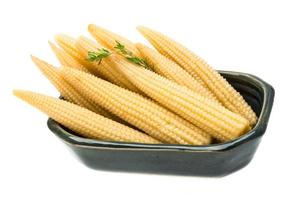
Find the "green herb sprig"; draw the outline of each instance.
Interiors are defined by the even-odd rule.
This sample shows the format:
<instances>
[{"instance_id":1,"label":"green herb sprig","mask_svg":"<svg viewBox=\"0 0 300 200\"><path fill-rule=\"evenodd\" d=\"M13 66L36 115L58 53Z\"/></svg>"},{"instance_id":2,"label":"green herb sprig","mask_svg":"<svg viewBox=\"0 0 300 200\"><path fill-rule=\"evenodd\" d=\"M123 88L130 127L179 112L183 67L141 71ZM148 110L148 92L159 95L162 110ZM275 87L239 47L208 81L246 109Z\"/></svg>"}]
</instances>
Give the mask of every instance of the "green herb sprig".
<instances>
[{"instance_id":1,"label":"green herb sprig","mask_svg":"<svg viewBox=\"0 0 300 200\"><path fill-rule=\"evenodd\" d=\"M103 58L104 58L110 55L111 53L107 50L103 48L99 49L98 48L98 52L89 51L88 53L87 60L91 62L99 61L98 62L98 64L100 64Z\"/></svg>"},{"instance_id":2,"label":"green herb sprig","mask_svg":"<svg viewBox=\"0 0 300 200\"><path fill-rule=\"evenodd\" d=\"M133 63L141 66L147 69L148 69L152 70L151 66L146 62L147 61L143 59L136 56L130 51L125 47L126 46L117 41L114 42L116 42L116 46L114 48L116 49L125 56L126 59Z\"/></svg>"}]
</instances>

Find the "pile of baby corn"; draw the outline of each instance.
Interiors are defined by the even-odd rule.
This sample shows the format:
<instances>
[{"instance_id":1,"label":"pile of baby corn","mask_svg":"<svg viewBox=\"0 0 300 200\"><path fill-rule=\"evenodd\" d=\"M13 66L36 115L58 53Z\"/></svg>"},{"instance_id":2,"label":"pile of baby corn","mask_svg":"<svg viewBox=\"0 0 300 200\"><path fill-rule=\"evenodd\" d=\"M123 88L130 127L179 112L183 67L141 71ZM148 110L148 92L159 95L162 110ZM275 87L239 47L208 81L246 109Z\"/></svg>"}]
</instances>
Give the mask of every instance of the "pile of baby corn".
<instances>
[{"instance_id":1,"label":"pile of baby corn","mask_svg":"<svg viewBox=\"0 0 300 200\"><path fill-rule=\"evenodd\" d=\"M121 36L95 25L88 25L88 30L95 40L92 40L82 36L76 39L65 35L57 35L55 39L58 45L48 42L62 66L55 67L36 57L32 56L33 61L41 71L59 91L63 99L48 96L24 90L14 90L15 95L45 113L56 121L83 137L111 141L142 143L161 143L191 145L207 145L213 142L223 142L232 140L249 131L256 124L257 116L243 98L221 75L204 61L185 47L168 37L154 30L141 26L136 29L149 41L156 50L139 43L135 44Z\"/></svg>"}]
</instances>

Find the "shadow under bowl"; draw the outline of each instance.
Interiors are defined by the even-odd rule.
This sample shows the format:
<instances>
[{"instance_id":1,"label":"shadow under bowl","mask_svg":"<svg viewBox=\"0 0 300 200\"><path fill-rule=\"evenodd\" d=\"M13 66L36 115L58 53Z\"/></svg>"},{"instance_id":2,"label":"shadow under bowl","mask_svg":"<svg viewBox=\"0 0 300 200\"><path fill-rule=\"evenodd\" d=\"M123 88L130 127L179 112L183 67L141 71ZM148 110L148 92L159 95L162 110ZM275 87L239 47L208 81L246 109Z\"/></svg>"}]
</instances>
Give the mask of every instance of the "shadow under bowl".
<instances>
[{"instance_id":1,"label":"shadow under bowl","mask_svg":"<svg viewBox=\"0 0 300 200\"><path fill-rule=\"evenodd\" d=\"M256 125L252 130L236 139L228 142L201 146L166 144L147 144L103 141L85 138L79 136L65 128L49 117L47 124L50 130L54 133L65 143L71 148L84 164L94 169L101 169L114 171L140 172L162 174L170 174L202 176L223 176L236 171L249 163L254 155L262 137L266 130L274 98L274 89L267 83L255 76L248 74L237 72L219 71L244 98L256 113L259 117Z\"/></svg>"}]
</instances>

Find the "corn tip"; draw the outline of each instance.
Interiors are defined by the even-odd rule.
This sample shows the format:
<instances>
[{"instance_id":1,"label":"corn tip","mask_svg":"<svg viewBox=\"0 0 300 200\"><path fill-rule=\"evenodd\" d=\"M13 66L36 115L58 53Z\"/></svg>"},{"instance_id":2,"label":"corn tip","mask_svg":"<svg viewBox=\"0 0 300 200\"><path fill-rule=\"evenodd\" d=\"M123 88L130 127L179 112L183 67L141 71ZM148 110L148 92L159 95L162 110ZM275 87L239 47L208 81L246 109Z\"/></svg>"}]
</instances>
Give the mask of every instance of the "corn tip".
<instances>
[{"instance_id":1,"label":"corn tip","mask_svg":"<svg viewBox=\"0 0 300 200\"><path fill-rule=\"evenodd\" d=\"M53 51L56 51L58 48L54 43L49 40L48 43L50 47Z\"/></svg>"},{"instance_id":2,"label":"corn tip","mask_svg":"<svg viewBox=\"0 0 300 200\"><path fill-rule=\"evenodd\" d=\"M48 39L48 44L51 46L55 46L54 43L49 40Z\"/></svg>"},{"instance_id":3,"label":"corn tip","mask_svg":"<svg viewBox=\"0 0 300 200\"><path fill-rule=\"evenodd\" d=\"M42 63L43 61L37 57L33 55L30 55L31 59L32 60L34 64L38 65Z\"/></svg>"},{"instance_id":4,"label":"corn tip","mask_svg":"<svg viewBox=\"0 0 300 200\"><path fill-rule=\"evenodd\" d=\"M141 31L146 29L146 27L141 25L139 25L135 28L139 31Z\"/></svg>"},{"instance_id":5,"label":"corn tip","mask_svg":"<svg viewBox=\"0 0 300 200\"><path fill-rule=\"evenodd\" d=\"M31 93L29 91L20 89L13 89L13 95L20 99L24 101L26 101L26 97Z\"/></svg>"},{"instance_id":6,"label":"corn tip","mask_svg":"<svg viewBox=\"0 0 300 200\"><path fill-rule=\"evenodd\" d=\"M64 44L66 41L71 40L75 40L74 38L66 34L60 33L61 34L56 34L54 38L56 42L60 45Z\"/></svg>"},{"instance_id":7,"label":"corn tip","mask_svg":"<svg viewBox=\"0 0 300 200\"><path fill-rule=\"evenodd\" d=\"M38 66L46 62L41 59L33 55L31 55L31 58L34 64L36 64Z\"/></svg>"},{"instance_id":8,"label":"corn tip","mask_svg":"<svg viewBox=\"0 0 300 200\"><path fill-rule=\"evenodd\" d=\"M64 35L65 34L56 34L54 37L54 38L57 43L61 42Z\"/></svg>"},{"instance_id":9,"label":"corn tip","mask_svg":"<svg viewBox=\"0 0 300 200\"><path fill-rule=\"evenodd\" d=\"M21 95L23 90L17 89L13 89L12 91L13 95L17 96L18 98L20 95L20 93Z\"/></svg>"},{"instance_id":10,"label":"corn tip","mask_svg":"<svg viewBox=\"0 0 300 200\"><path fill-rule=\"evenodd\" d=\"M152 30L144 26L137 26L137 28L136 28L141 35L147 39L149 37L147 37L149 33L149 31L152 32Z\"/></svg>"},{"instance_id":11,"label":"corn tip","mask_svg":"<svg viewBox=\"0 0 300 200\"><path fill-rule=\"evenodd\" d=\"M96 30L100 31L99 30L102 32L106 33L110 33L110 31L100 26L93 24L89 24L88 31L92 33L98 31Z\"/></svg>"},{"instance_id":12,"label":"corn tip","mask_svg":"<svg viewBox=\"0 0 300 200\"><path fill-rule=\"evenodd\" d=\"M142 35L147 34L147 32L150 32L148 31L153 32L153 30L145 26L137 26L136 30L137 29Z\"/></svg>"},{"instance_id":13,"label":"corn tip","mask_svg":"<svg viewBox=\"0 0 300 200\"><path fill-rule=\"evenodd\" d=\"M34 63L41 72L48 78L49 78L49 72L50 74L59 72L59 68L56 67L43 60L38 58L39 57L32 56L32 59Z\"/></svg>"},{"instance_id":14,"label":"corn tip","mask_svg":"<svg viewBox=\"0 0 300 200\"><path fill-rule=\"evenodd\" d=\"M94 32L96 28L96 25L94 24L89 24L88 27L88 31L90 32Z\"/></svg>"},{"instance_id":15,"label":"corn tip","mask_svg":"<svg viewBox=\"0 0 300 200\"><path fill-rule=\"evenodd\" d=\"M30 57L32 60L36 58L34 55L30 54Z\"/></svg>"}]
</instances>

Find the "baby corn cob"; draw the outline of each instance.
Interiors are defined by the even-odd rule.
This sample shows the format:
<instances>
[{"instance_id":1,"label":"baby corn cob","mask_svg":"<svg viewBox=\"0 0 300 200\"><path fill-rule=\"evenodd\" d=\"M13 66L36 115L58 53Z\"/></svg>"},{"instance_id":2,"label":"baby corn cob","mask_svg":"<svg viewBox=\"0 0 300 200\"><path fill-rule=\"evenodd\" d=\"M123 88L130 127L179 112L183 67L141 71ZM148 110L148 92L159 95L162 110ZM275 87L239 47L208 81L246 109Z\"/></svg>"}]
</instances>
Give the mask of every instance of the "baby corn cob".
<instances>
[{"instance_id":1,"label":"baby corn cob","mask_svg":"<svg viewBox=\"0 0 300 200\"><path fill-rule=\"evenodd\" d=\"M164 35L158 32L145 27L138 27L138 29L147 40L161 53L176 62L186 70L196 79L201 82L204 82L206 86L213 92L218 99L225 107L234 112L238 113L250 121L250 124L253 125L256 123L257 117L255 113L238 92L216 71L213 69L204 61L196 55L180 44Z\"/></svg>"},{"instance_id":2,"label":"baby corn cob","mask_svg":"<svg viewBox=\"0 0 300 200\"><path fill-rule=\"evenodd\" d=\"M70 129L74 131L78 134L84 137L103 140L120 141L126 142L149 143L158 143L160 142L151 137L138 131L133 129L114 121L97 114L89 110L69 102L44 95L32 92L19 90L15 90L14 94L21 99L42 111L55 120Z\"/></svg>"},{"instance_id":3,"label":"baby corn cob","mask_svg":"<svg viewBox=\"0 0 300 200\"><path fill-rule=\"evenodd\" d=\"M172 113L162 107L143 97L135 93L117 86L94 76L68 67L64 67L62 73L65 79L80 90L87 96L91 98L100 105L106 108L111 112L149 134L151 136L163 142L167 143L190 144L198 145L210 143L210 137L189 123Z\"/></svg>"},{"instance_id":4,"label":"baby corn cob","mask_svg":"<svg viewBox=\"0 0 300 200\"><path fill-rule=\"evenodd\" d=\"M94 67L92 63L88 62L85 55L82 55L76 47L76 40L73 38L64 34L59 34L57 35L56 35L55 39L59 46L68 54L74 59L86 68L92 73L98 75L97 72Z\"/></svg>"},{"instance_id":5,"label":"baby corn cob","mask_svg":"<svg viewBox=\"0 0 300 200\"><path fill-rule=\"evenodd\" d=\"M165 57L159 53L146 46L139 43L135 45L140 52L143 58L145 58L150 65L151 65L155 72L181 85L183 85L194 91L199 93L200 94L217 102L219 102L218 101L214 94L203 85L192 77L192 76L174 62Z\"/></svg>"},{"instance_id":6,"label":"baby corn cob","mask_svg":"<svg viewBox=\"0 0 300 200\"><path fill-rule=\"evenodd\" d=\"M149 70L133 65L133 64L124 62L124 66L121 70L135 86L150 97L158 102L162 105L194 124L220 141L226 141L231 140L243 134L250 129L249 121L241 116L228 110L219 104L189 89L159 75Z\"/></svg>"},{"instance_id":7,"label":"baby corn cob","mask_svg":"<svg viewBox=\"0 0 300 200\"><path fill-rule=\"evenodd\" d=\"M71 56L64 51L64 50L59 48L55 45L53 43L49 42L49 44L52 50L61 64L62 65L66 66L73 67L76 69L82 70L83 71L88 72L88 70L80 63Z\"/></svg>"},{"instance_id":8,"label":"baby corn cob","mask_svg":"<svg viewBox=\"0 0 300 200\"><path fill-rule=\"evenodd\" d=\"M98 42L103 45L107 48L111 50L115 51L116 41L120 42L121 43L130 51L136 56L140 56L140 54L139 52L133 43L125 38L117 34L98 26L94 25L95 24L90 24L88 27L88 29L90 33L96 40Z\"/></svg>"},{"instance_id":9,"label":"baby corn cob","mask_svg":"<svg viewBox=\"0 0 300 200\"><path fill-rule=\"evenodd\" d=\"M65 99L80 106L84 107L92 111L109 118L113 118L113 116L108 112L96 104L89 100L84 98L84 97L67 82L66 82L60 74L60 73L59 69L43 61L36 57L32 56L31 57L33 61L39 69L49 80L56 88Z\"/></svg>"},{"instance_id":10,"label":"baby corn cob","mask_svg":"<svg viewBox=\"0 0 300 200\"><path fill-rule=\"evenodd\" d=\"M93 62L92 63L95 69L97 69L98 73L103 77L109 81L115 84L124 88L126 88L133 91L138 92L138 91L134 85L133 85L113 66L110 66L106 61L109 57L102 59L101 63ZM85 37L81 36L76 42L76 46L81 54L87 56L89 51L90 52L96 52L103 47L101 47L101 46Z\"/></svg>"}]
</instances>

